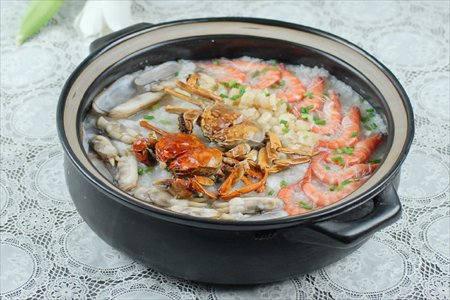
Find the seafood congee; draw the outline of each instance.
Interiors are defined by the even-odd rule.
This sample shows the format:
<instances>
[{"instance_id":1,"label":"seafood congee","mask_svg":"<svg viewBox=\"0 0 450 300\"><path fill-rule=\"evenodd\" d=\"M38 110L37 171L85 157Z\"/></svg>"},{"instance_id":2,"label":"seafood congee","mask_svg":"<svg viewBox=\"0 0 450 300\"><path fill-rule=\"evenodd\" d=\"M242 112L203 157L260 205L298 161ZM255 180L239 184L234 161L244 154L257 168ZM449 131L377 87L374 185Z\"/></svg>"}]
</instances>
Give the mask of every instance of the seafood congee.
<instances>
[{"instance_id":1,"label":"seafood congee","mask_svg":"<svg viewBox=\"0 0 450 300\"><path fill-rule=\"evenodd\" d=\"M303 214L337 202L360 187L377 168L382 158L382 151L378 149L386 133L385 121L369 102L322 68L286 64L246 57L236 59L223 58L206 61L170 61L123 76L97 95L83 124L83 139L86 152L95 167L120 189L145 202L178 213L208 218L232 220L258 220Z\"/></svg>"}]
</instances>

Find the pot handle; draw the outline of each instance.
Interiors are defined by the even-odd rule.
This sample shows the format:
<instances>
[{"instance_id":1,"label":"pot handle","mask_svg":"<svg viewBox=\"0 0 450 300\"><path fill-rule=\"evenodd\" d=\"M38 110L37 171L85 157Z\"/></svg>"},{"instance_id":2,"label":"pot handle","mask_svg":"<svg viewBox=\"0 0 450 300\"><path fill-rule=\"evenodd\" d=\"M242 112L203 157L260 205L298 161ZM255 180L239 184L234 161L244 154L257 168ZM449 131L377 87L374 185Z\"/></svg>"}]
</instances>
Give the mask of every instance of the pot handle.
<instances>
[{"instance_id":1,"label":"pot handle","mask_svg":"<svg viewBox=\"0 0 450 300\"><path fill-rule=\"evenodd\" d=\"M93 53L99 51L105 47L113 42L118 40L123 37L129 34L154 26L154 25L150 23L146 23L142 22L144 23L139 23L111 33L97 39L92 42L89 47L90 53Z\"/></svg>"},{"instance_id":2,"label":"pot handle","mask_svg":"<svg viewBox=\"0 0 450 300\"><path fill-rule=\"evenodd\" d=\"M310 228L323 234L333 239L334 242L341 247L349 247L371 236L376 232L399 219L401 215L401 204L397 193L392 183L386 189L376 196L374 198L374 206L371 212L361 218L356 220L346 221L329 220L315 223L310 226Z\"/></svg>"}]
</instances>

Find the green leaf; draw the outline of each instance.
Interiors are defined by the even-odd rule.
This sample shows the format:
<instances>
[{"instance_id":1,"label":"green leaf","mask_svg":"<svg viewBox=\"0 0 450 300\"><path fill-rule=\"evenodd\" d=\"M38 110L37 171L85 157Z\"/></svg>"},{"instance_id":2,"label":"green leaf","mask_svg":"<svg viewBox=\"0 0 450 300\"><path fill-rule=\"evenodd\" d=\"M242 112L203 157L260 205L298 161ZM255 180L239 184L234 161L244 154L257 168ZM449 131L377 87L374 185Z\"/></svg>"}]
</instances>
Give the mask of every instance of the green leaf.
<instances>
[{"instance_id":1,"label":"green leaf","mask_svg":"<svg viewBox=\"0 0 450 300\"><path fill-rule=\"evenodd\" d=\"M306 92L305 91L304 96L310 99L312 99L314 96L315 95L311 92Z\"/></svg>"},{"instance_id":2,"label":"green leaf","mask_svg":"<svg viewBox=\"0 0 450 300\"><path fill-rule=\"evenodd\" d=\"M288 186L288 183L284 180L283 179L280 183L280 187L283 188Z\"/></svg>"},{"instance_id":3,"label":"green leaf","mask_svg":"<svg viewBox=\"0 0 450 300\"><path fill-rule=\"evenodd\" d=\"M152 120L156 117L148 115L144 115L143 118L146 120Z\"/></svg>"},{"instance_id":4,"label":"green leaf","mask_svg":"<svg viewBox=\"0 0 450 300\"><path fill-rule=\"evenodd\" d=\"M31 0L28 7L19 29L16 39L19 44L22 44L29 38L34 34L41 29L41 27L48 23L52 18L58 10L63 2L63 0Z\"/></svg>"},{"instance_id":5,"label":"green leaf","mask_svg":"<svg viewBox=\"0 0 450 300\"><path fill-rule=\"evenodd\" d=\"M269 196L271 196L275 194L275 190L271 189L268 193Z\"/></svg>"}]
</instances>

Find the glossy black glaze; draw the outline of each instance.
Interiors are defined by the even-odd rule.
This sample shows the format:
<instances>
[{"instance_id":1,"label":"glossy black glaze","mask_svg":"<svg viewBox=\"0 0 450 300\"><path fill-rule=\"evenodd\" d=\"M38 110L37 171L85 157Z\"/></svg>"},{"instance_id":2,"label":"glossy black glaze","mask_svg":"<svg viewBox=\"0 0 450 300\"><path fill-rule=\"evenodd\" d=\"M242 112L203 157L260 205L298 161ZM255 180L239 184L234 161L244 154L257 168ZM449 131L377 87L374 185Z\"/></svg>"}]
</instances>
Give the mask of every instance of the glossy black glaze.
<instances>
[{"instance_id":1,"label":"glossy black glaze","mask_svg":"<svg viewBox=\"0 0 450 300\"><path fill-rule=\"evenodd\" d=\"M109 244L150 267L167 274L186 279L203 282L225 284L253 284L277 281L319 269L346 256L361 246L362 242L341 242L306 225L295 225L285 228L269 230L218 230L178 224L151 217L137 209L130 208L120 201L114 201L97 187L91 184L70 161L65 159L66 179L69 183L69 191L79 213L94 232ZM364 217L370 211L372 205L369 200L368 208L363 205L347 215L341 215L341 221L349 225L356 216ZM398 206L393 215L384 226L399 218Z\"/></svg>"},{"instance_id":2,"label":"glossy black glaze","mask_svg":"<svg viewBox=\"0 0 450 300\"><path fill-rule=\"evenodd\" d=\"M401 207L395 189L400 163L396 166L391 175L376 189L352 206L323 215L287 222L270 223L254 226L216 225L204 220L174 217L169 214L159 214L119 198L91 179L76 162L67 149L63 135L60 131L63 145L70 155L65 160L66 179L70 193L78 211L89 226L106 242L155 269L170 275L197 281L226 284L251 284L275 281L316 270L340 259L360 247L364 241L377 231L398 219L401 213ZM294 44L268 39L257 39L245 36L231 36L207 37L203 36L168 42L141 50L114 65L94 81L78 113L78 118L81 122L94 96L103 88L121 76L142 68L144 60L147 64L155 64L174 59L205 59L224 56L231 58L245 55L268 59L275 59L287 63L322 66L366 97L372 99L372 104L385 114L388 124L392 121L392 116L385 108L381 95L357 70L328 54ZM105 47L112 47L109 42L118 42L129 33L133 33L151 26L147 24L138 24L129 31L125 30L94 42L91 48L98 53ZM58 123L64 103L61 99L58 110ZM82 65L96 58L94 53ZM387 152L390 146L389 140L385 145ZM405 146L405 156L410 144ZM408 124L412 134L413 126ZM71 84L69 79L65 89Z\"/></svg>"}]
</instances>

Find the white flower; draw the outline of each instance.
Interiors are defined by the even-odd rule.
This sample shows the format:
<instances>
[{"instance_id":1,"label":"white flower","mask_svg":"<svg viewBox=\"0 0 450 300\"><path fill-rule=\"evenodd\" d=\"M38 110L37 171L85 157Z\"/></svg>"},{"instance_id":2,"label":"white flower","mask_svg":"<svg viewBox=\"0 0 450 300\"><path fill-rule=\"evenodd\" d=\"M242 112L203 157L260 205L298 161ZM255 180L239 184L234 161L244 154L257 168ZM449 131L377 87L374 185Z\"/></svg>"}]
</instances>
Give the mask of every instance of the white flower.
<instances>
[{"instance_id":1,"label":"white flower","mask_svg":"<svg viewBox=\"0 0 450 300\"><path fill-rule=\"evenodd\" d=\"M80 13L76 18L74 22L74 26L85 38L87 37L98 36L113 31L119 30L133 24L131 13L131 1L125 0L116 1L112 0L100 0L102 1L94 0L88 0Z\"/></svg>"}]
</instances>

